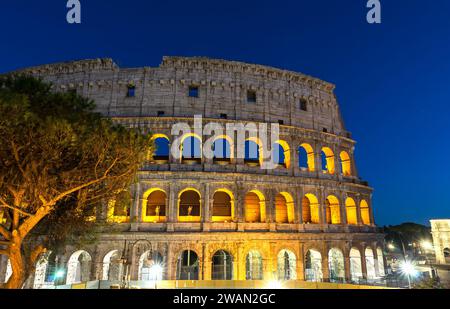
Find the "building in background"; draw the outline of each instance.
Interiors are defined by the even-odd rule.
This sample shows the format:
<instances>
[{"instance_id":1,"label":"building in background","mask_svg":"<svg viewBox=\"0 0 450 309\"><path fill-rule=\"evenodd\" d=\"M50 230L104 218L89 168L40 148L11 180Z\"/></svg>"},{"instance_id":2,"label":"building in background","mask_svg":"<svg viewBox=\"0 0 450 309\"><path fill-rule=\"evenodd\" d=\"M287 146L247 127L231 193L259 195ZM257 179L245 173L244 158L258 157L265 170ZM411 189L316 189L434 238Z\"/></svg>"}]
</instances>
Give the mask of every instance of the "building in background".
<instances>
[{"instance_id":1,"label":"building in background","mask_svg":"<svg viewBox=\"0 0 450 309\"><path fill-rule=\"evenodd\" d=\"M441 281L450 284L450 219L443 219L437 220L430 220L432 232L434 249L436 258L436 267L438 275Z\"/></svg>"}]
</instances>

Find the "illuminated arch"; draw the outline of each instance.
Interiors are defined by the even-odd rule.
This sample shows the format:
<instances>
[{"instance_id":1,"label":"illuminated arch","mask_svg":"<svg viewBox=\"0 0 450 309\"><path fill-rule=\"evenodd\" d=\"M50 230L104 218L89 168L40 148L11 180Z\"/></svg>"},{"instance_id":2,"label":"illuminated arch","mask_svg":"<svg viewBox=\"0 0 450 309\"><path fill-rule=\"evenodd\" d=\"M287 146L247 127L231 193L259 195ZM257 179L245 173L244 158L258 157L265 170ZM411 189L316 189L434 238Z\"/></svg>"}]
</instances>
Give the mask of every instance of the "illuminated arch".
<instances>
[{"instance_id":1,"label":"illuminated arch","mask_svg":"<svg viewBox=\"0 0 450 309\"><path fill-rule=\"evenodd\" d=\"M350 249L350 266L351 280L358 283L363 277L362 271L361 256L360 250L354 247Z\"/></svg>"},{"instance_id":2,"label":"illuminated arch","mask_svg":"<svg viewBox=\"0 0 450 309\"><path fill-rule=\"evenodd\" d=\"M375 262L373 250L369 247L368 246L365 250L366 267L367 271L367 279L375 279L376 277L375 266Z\"/></svg>"},{"instance_id":3,"label":"illuminated arch","mask_svg":"<svg viewBox=\"0 0 450 309\"><path fill-rule=\"evenodd\" d=\"M341 167L342 173L345 176L351 176L351 160L349 155L346 151L342 151L340 154Z\"/></svg>"},{"instance_id":4,"label":"illuminated arch","mask_svg":"<svg viewBox=\"0 0 450 309\"><path fill-rule=\"evenodd\" d=\"M183 190L178 194L178 220L181 222L200 222L201 216L201 193L197 189L191 188L187 188Z\"/></svg>"},{"instance_id":5,"label":"illuminated arch","mask_svg":"<svg viewBox=\"0 0 450 309\"><path fill-rule=\"evenodd\" d=\"M294 204L292 196L287 192L281 192L275 196L275 219L277 223L293 223L294 221Z\"/></svg>"},{"instance_id":6,"label":"illuminated arch","mask_svg":"<svg viewBox=\"0 0 450 309\"><path fill-rule=\"evenodd\" d=\"M170 140L166 135L162 134L156 134L152 136L152 141L154 145L154 152L149 155L151 156L149 156L151 160L156 161L163 163L165 163L161 161L167 161L169 160L170 147Z\"/></svg>"},{"instance_id":7,"label":"illuminated arch","mask_svg":"<svg viewBox=\"0 0 450 309\"><path fill-rule=\"evenodd\" d=\"M313 194L307 193L302 199L302 209L303 223L309 223L316 224L320 223L320 216L319 214L320 210L319 203L317 197Z\"/></svg>"},{"instance_id":8,"label":"illuminated arch","mask_svg":"<svg viewBox=\"0 0 450 309\"><path fill-rule=\"evenodd\" d=\"M340 214L340 206L339 201L335 196L331 195L327 197L326 202L326 220L328 224L339 224L341 223Z\"/></svg>"},{"instance_id":9,"label":"illuminated arch","mask_svg":"<svg viewBox=\"0 0 450 309\"><path fill-rule=\"evenodd\" d=\"M66 284L71 284L75 283L86 282L90 280L90 275L92 258L88 252L84 250L78 250L71 255L68 261L68 266L67 273Z\"/></svg>"},{"instance_id":10,"label":"illuminated arch","mask_svg":"<svg viewBox=\"0 0 450 309\"><path fill-rule=\"evenodd\" d=\"M202 138L198 134L192 133L186 133L181 139L180 144L180 148L181 162L201 162L202 156Z\"/></svg>"},{"instance_id":11,"label":"illuminated arch","mask_svg":"<svg viewBox=\"0 0 450 309\"><path fill-rule=\"evenodd\" d=\"M306 169L310 172L313 172L315 169L315 158L314 151L311 145L306 143L304 143L299 146L299 167L305 169Z\"/></svg>"},{"instance_id":12,"label":"illuminated arch","mask_svg":"<svg viewBox=\"0 0 450 309\"><path fill-rule=\"evenodd\" d=\"M371 224L370 215L370 211L369 206L366 200L362 199L364 200L361 200L360 205L361 219L363 224L365 225L369 225Z\"/></svg>"},{"instance_id":13,"label":"illuminated arch","mask_svg":"<svg viewBox=\"0 0 450 309\"><path fill-rule=\"evenodd\" d=\"M354 225L355 225L358 223L357 216L357 208L354 199L350 197L347 197L345 201L346 212L347 220L347 224Z\"/></svg>"},{"instance_id":14,"label":"illuminated arch","mask_svg":"<svg viewBox=\"0 0 450 309\"><path fill-rule=\"evenodd\" d=\"M228 161L234 158L234 146L233 139L230 137L226 135L220 135L215 138L213 142L213 146L214 160L219 161ZM221 141L221 143L218 142Z\"/></svg>"},{"instance_id":15,"label":"illuminated arch","mask_svg":"<svg viewBox=\"0 0 450 309\"><path fill-rule=\"evenodd\" d=\"M184 250L179 254L177 262L177 271L176 276L177 280L199 280L199 261L198 256L196 252L192 250Z\"/></svg>"},{"instance_id":16,"label":"illuminated arch","mask_svg":"<svg viewBox=\"0 0 450 309\"><path fill-rule=\"evenodd\" d=\"M251 164L253 163L257 163L261 166L262 165L264 160L262 143L260 139L255 137L252 137L245 140L245 157L244 161Z\"/></svg>"},{"instance_id":17,"label":"illuminated arch","mask_svg":"<svg viewBox=\"0 0 450 309\"><path fill-rule=\"evenodd\" d=\"M143 222L155 222L153 223L161 222L166 222L167 200L167 195L165 191L159 188L151 188L144 193L142 203L142 216Z\"/></svg>"},{"instance_id":18,"label":"illuminated arch","mask_svg":"<svg viewBox=\"0 0 450 309\"><path fill-rule=\"evenodd\" d=\"M311 281L318 282L323 280L322 263L322 258L321 253L317 250L313 249L309 249L306 254L305 257L305 280L307 281Z\"/></svg>"},{"instance_id":19,"label":"illuminated arch","mask_svg":"<svg viewBox=\"0 0 450 309\"><path fill-rule=\"evenodd\" d=\"M245 215L245 222L266 222L265 201L265 197L260 191L256 190L252 190L247 193L245 197L244 203Z\"/></svg>"},{"instance_id":20,"label":"illuminated arch","mask_svg":"<svg viewBox=\"0 0 450 309\"><path fill-rule=\"evenodd\" d=\"M322 164L322 169L324 173L333 174L335 173L335 159L334 152L328 147L323 147L321 152Z\"/></svg>"},{"instance_id":21,"label":"illuminated arch","mask_svg":"<svg viewBox=\"0 0 450 309\"><path fill-rule=\"evenodd\" d=\"M344 256L341 250L337 248L333 248L329 250L328 257L328 262L330 281L335 282L343 282L345 279L345 269Z\"/></svg>"},{"instance_id":22,"label":"illuminated arch","mask_svg":"<svg viewBox=\"0 0 450 309\"><path fill-rule=\"evenodd\" d=\"M234 203L234 197L231 191L227 189L219 189L214 192L213 198L213 202L212 221L215 222L229 222L233 221L234 217L235 208Z\"/></svg>"},{"instance_id":23,"label":"illuminated arch","mask_svg":"<svg viewBox=\"0 0 450 309\"><path fill-rule=\"evenodd\" d=\"M211 272L212 280L233 280L233 257L228 251L222 250L217 250L212 257L212 267Z\"/></svg>"},{"instance_id":24,"label":"illuminated arch","mask_svg":"<svg viewBox=\"0 0 450 309\"><path fill-rule=\"evenodd\" d=\"M263 280L263 261L262 256L260 252L256 250L252 250L250 251L249 251L246 257L246 280Z\"/></svg>"},{"instance_id":25,"label":"illuminated arch","mask_svg":"<svg viewBox=\"0 0 450 309\"><path fill-rule=\"evenodd\" d=\"M296 257L295 255L292 251L284 249L279 251L277 258L277 264L278 280L295 280L297 279L296 264Z\"/></svg>"},{"instance_id":26,"label":"illuminated arch","mask_svg":"<svg viewBox=\"0 0 450 309\"><path fill-rule=\"evenodd\" d=\"M142 254L139 259L138 274L138 279L142 281L158 281L163 279L164 271L164 259L160 252L148 250Z\"/></svg>"},{"instance_id":27,"label":"illuminated arch","mask_svg":"<svg viewBox=\"0 0 450 309\"><path fill-rule=\"evenodd\" d=\"M102 276L102 280L116 281L121 280L122 268L122 264L120 260L121 257L118 250L113 250L111 251L110 251L105 255L103 259Z\"/></svg>"},{"instance_id":28,"label":"illuminated arch","mask_svg":"<svg viewBox=\"0 0 450 309\"><path fill-rule=\"evenodd\" d=\"M290 168L290 149L289 145L286 141L282 140L275 141L272 147L272 161L276 164L282 165L283 166L287 168Z\"/></svg>"},{"instance_id":29,"label":"illuminated arch","mask_svg":"<svg viewBox=\"0 0 450 309\"><path fill-rule=\"evenodd\" d=\"M40 255L39 259L36 263L34 276L33 289L39 289L47 287L52 285L55 280L56 264L56 254L51 251L49 251Z\"/></svg>"}]
</instances>

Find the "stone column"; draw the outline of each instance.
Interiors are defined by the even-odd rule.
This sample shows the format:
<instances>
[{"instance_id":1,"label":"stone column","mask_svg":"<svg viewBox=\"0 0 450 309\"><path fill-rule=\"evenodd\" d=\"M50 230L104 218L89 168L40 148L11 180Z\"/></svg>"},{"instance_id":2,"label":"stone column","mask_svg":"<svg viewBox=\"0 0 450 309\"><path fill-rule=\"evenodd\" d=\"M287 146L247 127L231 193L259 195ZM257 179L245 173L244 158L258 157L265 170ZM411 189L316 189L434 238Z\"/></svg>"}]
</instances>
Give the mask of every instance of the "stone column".
<instances>
[{"instance_id":1,"label":"stone column","mask_svg":"<svg viewBox=\"0 0 450 309\"><path fill-rule=\"evenodd\" d=\"M338 178L342 173L342 168L341 164L340 155L338 148L335 146L333 146L334 158L335 170L335 174Z\"/></svg>"},{"instance_id":2,"label":"stone column","mask_svg":"<svg viewBox=\"0 0 450 309\"><path fill-rule=\"evenodd\" d=\"M315 163L315 170L318 175L320 175L323 173L322 170L321 150L321 145L317 143L315 143L313 147L314 147Z\"/></svg>"},{"instance_id":3,"label":"stone column","mask_svg":"<svg viewBox=\"0 0 450 309\"><path fill-rule=\"evenodd\" d=\"M369 211L370 221L371 226L375 226L376 224L375 225L375 220L373 212L372 201L372 194L370 194L370 196L368 200L367 201L369 207Z\"/></svg>"},{"instance_id":4,"label":"stone column","mask_svg":"<svg viewBox=\"0 0 450 309\"><path fill-rule=\"evenodd\" d=\"M304 244L302 243L299 244L297 259L297 279L300 280L305 280L305 270L304 272L305 266L305 259Z\"/></svg>"},{"instance_id":5,"label":"stone column","mask_svg":"<svg viewBox=\"0 0 450 309\"><path fill-rule=\"evenodd\" d=\"M170 183L169 188L169 200L167 217L168 221L167 230L169 232L173 232L174 230L173 223L177 222L177 202L176 193L178 190L178 186Z\"/></svg>"},{"instance_id":6,"label":"stone column","mask_svg":"<svg viewBox=\"0 0 450 309\"><path fill-rule=\"evenodd\" d=\"M360 247L361 255L361 268L363 279L367 279L368 278L367 273L367 266L365 252L365 243L362 243Z\"/></svg>"},{"instance_id":7,"label":"stone column","mask_svg":"<svg viewBox=\"0 0 450 309\"><path fill-rule=\"evenodd\" d=\"M302 206L303 208L302 202L304 194L303 189L303 187L298 187L296 190L296 196L294 197L296 200L295 207L295 223L302 224L303 222L303 211Z\"/></svg>"},{"instance_id":8,"label":"stone column","mask_svg":"<svg viewBox=\"0 0 450 309\"><path fill-rule=\"evenodd\" d=\"M141 192L141 184L139 181L135 186L134 202L131 206L130 213L131 231L137 231L139 223L142 222L142 211L141 207L142 203L141 204L142 199Z\"/></svg>"},{"instance_id":9,"label":"stone column","mask_svg":"<svg viewBox=\"0 0 450 309\"><path fill-rule=\"evenodd\" d=\"M275 223L275 206L274 208L275 201L274 192L271 190L267 190L269 191L266 191L265 201L266 221L264 222L271 223Z\"/></svg>"},{"instance_id":10,"label":"stone column","mask_svg":"<svg viewBox=\"0 0 450 309\"><path fill-rule=\"evenodd\" d=\"M351 247L350 243L346 243L345 245L344 252L344 262L345 278L346 282L350 282L351 280L351 272L350 253Z\"/></svg>"},{"instance_id":11,"label":"stone column","mask_svg":"<svg viewBox=\"0 0 450 309\"><path fill-rule=\"evenodd\" d=\"M320 224L326 224L326 201L325 193L323 187L320 187L318 190L318 197L319 207L319 211L320 221L319 219Z\"/></svg>"},{"instance_id":12,"label":"stone column","mask_svg":"<svg viewBox=\"0 0 450 309\"><path fill-rule=\"evenodd\" d=\"M202 202L203 208L203 215L202 222L205 222L210 223L212 220L212 213L211 209L212 207L212 203L210 203L211 198L210 195L210 185L209 183L205 183L204 185L204 189L203 204Z\"/></svg>"},{"instance_id":13,"label":"stone column","mask_svg":"<svg viewBox=\"0 0 450 309\"><path fill-rule=\"evenodd\" d=\"M360 194L357 194L355 197L356 208L357 218L357 223L358 225L362 225L363 224L361 216L361 210L360 206L361 198Z\"/></svg>"},{"instance_id":14,"label":"stone column","mask_svg":"<svg viewBox=\"0 0 450 309\"><path fill-rule=\"evenodd\" d=\"M325 280L330 278L329 266L329 262L328 255L329 247L328 243L324 243L322 253L321 251L322 259L322 267L323 279Z\"/></svg>"},{"instance_id":15,"label":"stone column","mask_svg":"<svg viewBox=\"0 0 450 309\"><path fill-rule=\"evenodd\" d=\"M341 224L348 224L347 219L346 207L345 203L346 197L347 197L345 192L341 191L340 191L339 195L340 203L340 204Z\"/></svg>"}]
</instances>

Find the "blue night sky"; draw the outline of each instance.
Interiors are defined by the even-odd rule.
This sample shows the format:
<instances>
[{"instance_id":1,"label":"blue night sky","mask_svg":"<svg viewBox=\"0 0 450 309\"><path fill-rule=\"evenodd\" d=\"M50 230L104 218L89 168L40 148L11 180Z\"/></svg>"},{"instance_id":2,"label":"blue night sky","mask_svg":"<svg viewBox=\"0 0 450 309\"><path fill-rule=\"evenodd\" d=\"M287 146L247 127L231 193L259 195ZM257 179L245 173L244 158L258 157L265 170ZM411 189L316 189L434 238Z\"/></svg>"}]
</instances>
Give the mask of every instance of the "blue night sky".
<instances>
[{"instance_id":1,"label":"blue night sky","mask_svg":"<svg viewBox=\"0 0 450 309\"><path fill-rule=\"evenodd\" d=\"M336 84L336 92L347 128L357 141L356 156L359 174L375 188L373 201L377 223L381 225L410 221L427 224L430 218L450 218L450 174L448 162L450 151L449 137L450 125L450 0L421 1L417 0L382 0L382 25L369 25L366 21L366 0L250 1L239 0L214 1L82 0L82 25L70 25L65 21L66 0L40 1L13 0L0 3L0 25L2 32L0 55L0 72L33 65L88 58L111 57L122 67L145 66L158 66L163 55L203 56L263 64L305 73Z\"/></svg>"}]
</instances>

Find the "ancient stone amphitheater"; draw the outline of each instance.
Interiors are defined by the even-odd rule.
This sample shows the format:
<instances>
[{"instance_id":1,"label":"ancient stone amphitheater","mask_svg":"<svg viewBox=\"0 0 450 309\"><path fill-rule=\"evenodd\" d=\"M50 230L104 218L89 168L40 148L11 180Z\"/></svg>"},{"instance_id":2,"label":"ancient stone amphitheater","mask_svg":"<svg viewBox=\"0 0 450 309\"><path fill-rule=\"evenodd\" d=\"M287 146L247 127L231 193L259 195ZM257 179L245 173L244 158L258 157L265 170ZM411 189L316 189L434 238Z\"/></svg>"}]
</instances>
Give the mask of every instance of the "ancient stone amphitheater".
<instances>
[{"instance_id":1,"label":"ancient stone amphitheater","mask_svg":"<svg viewBox=\"0 0 450 309\"><path fill-rule=\"evenodd\" d=\"M334 92L334 85L306 75L259 65L203 58L164 57L160 67L120 68L110 59L87 60L39 66L24 70L53 83L55 91L74 91L95 101L99 112L128 127L140 127L152 133L157 150L141 168L138 183L123 194L130 201L128 206L116 207L114 200L106 204L101 215L117 224L121 232L105 233L96 244L85 248L67 247L64 255L51 255L37 264L36 274L28 284L36 288L54 285L55 280L62 285L97 280L120 283L125 281L141 287L156 280L292 280L348 282L369 281L385 276L382 248L382 235L377 233L372 210L372 189L358 175L354 158L355 142L345 128ZM236 156L235 136L220 135L214 142L214 159L204 158L201 149L207 137L191 133L182 137L180 156L176 157L169 151L173 141L172 125L182 122L194 126L194 115L202 115L202 123L279 123L280 137L270 145L278 155L275 169L261 169L263 147L258 139L248 138L245 142L245 158ZM3 279L8 276L7 260L3 260Z\"/></svg>"}]
</instances>

